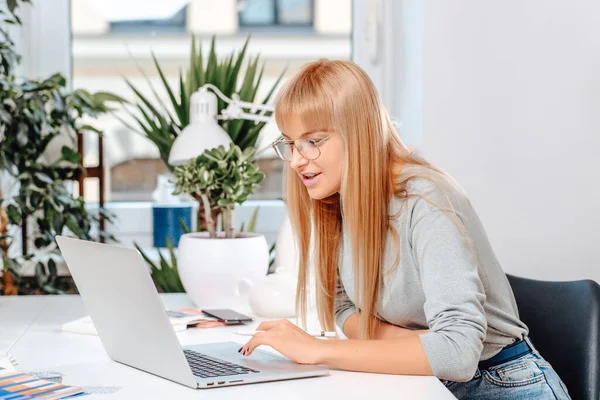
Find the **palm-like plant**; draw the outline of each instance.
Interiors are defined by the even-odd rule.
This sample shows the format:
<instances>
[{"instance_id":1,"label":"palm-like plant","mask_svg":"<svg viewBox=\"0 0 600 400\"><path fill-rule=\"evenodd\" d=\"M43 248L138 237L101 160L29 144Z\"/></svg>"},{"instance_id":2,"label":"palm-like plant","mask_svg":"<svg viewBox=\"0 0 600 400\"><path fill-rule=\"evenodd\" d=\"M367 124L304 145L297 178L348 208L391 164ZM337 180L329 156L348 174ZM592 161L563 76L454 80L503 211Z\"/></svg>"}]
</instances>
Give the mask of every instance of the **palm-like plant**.
<instances>
[{"instance_id":1,"label":"palm-like plant","mask_svg":"<svg viewBox=\"0 0 600 400\"><path fill-rule=\"evenodd\" d=\"M152 54L154 65L170 101L169 107L163 102L155 88L146 76L146 79L155 99L150 99L128 80L126 82L136 95L135 111L127 110L131 117L136 121L138 128L132 126L123 120L130 128L141 133L153 142L159 150L161 159L172 173L173 167L168 164L169 153L176 137L189 123L189 100L192 94L207 82L214 85L229 98L236 92L242 101L254 102L263 77L264 65L259 70L259 56L249 56L240 86L240 72L245 60L250 36L246 39L243 47L237 55L233 52L227 57L221 60L217 59L215 48L215 36L213 36L207 60L204 62L201 46L192 36L190 62L187 72L179 74L179 87L176 91L170 86L156 57ZM234 143L244 150L255 145L260 131L266 124L243 120L219 120L219 124L229 135ZM285 68L261 103L268 103L285 72ZM218 98L218 110L222 110L227 104ZM262 114L269 116L269 111Z\"/></svg>"}]
</instances>

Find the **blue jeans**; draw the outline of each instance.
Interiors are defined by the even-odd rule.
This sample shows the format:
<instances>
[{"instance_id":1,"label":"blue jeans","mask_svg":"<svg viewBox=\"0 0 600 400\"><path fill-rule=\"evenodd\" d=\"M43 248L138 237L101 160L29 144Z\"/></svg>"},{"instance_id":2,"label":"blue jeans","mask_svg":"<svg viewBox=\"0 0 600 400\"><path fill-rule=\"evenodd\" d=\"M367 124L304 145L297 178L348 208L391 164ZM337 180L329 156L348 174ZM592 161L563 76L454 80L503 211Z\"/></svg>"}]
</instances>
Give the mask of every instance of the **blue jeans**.
<instances>
[{"instance_id":1,"label":"blue jeans","mask_svg":"<svg viewBox=\"0 0 600 400\"><path fill-rule=\"evenodd\" d=\"M442 381L445 385L458 399L487 400L518 400L555 399L559 400L570 399L567 389L553 368L534 348L533 352L516 359L482 370L478 369L472 380L465 382Z\"/></svg>"}]
</instances>

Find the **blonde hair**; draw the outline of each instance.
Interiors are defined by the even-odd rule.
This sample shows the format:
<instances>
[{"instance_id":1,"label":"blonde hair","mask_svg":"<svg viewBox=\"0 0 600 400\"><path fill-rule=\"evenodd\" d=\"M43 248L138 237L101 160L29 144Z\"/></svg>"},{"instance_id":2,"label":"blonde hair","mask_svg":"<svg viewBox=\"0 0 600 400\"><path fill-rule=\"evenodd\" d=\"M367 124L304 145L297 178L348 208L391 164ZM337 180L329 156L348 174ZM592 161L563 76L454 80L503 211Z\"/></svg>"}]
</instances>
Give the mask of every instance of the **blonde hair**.
<instances>
[{"instance_id":1,"label":"blonde hair","mask_svg":"<svg viewBox=\"0 0 600 400\"><path fill-rule=\"evenodd\" d=\"M307 299L307 288L311 241L314 240L314 256L317 308L320 324L325 329L334 331L334 307L338 270L339 252L343 224L350 238L356 287L356 306L360 310L359 321L361 337L372 338L376 329L376 312L382 278L383 252L388 232L393 229L389 222L388 206L393 195L406 197L406 182L398 182L398 172L396 166L409 164L430 165L421 160L413 158L398 136L377 92L368 75L357 65L349 61L318 60L305 65L287 82L279 93L275 113L277 124L284 132L286 120L293 117L300 118L306 130L321 129L333 129L341 136L345 144L341 192L323 200L311 199L299 176L287 167L285 173L284 196L297 243L299 258L299 270L296 305L299 314L305 322Z\"/></svg>"}]
</instances>

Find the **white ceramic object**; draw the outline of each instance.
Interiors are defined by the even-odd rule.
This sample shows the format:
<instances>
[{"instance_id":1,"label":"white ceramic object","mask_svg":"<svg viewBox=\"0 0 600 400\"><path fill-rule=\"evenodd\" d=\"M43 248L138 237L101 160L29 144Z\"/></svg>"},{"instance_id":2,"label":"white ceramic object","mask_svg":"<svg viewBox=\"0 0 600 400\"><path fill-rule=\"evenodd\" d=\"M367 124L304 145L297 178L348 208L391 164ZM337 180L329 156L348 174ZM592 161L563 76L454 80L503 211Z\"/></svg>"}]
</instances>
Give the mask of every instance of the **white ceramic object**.
<instances>
[{"instance_id":1,"label":"white ceramic object","mask_svg":"<svg viewBox=\"0 0 600 400\"><path fill-rule=\"evenodd\" d=\"M187 293L198 308L227 308L244 310L248 307L237 294L236 283L238 279L243 278L253 283L261 280L267 275L269 260L269 254L267 242L263 235L252 233L238 233L239 237L227 239L223 238L210 238L207 232L197 232L182 235L179 243L177 259L180 278Z\"/></svg>"},{"instance_id":2,"label":"white ceramic object","mask_svg":"<svg viewBox=\"0 0 600 400\"><path fill-rule=\"evenodd\" d=\"M280 267L274 273L267 276L258 282L254 283L247 279L243 278L238 279L237 284L237 291L239 296L248 302L253 313L261 317L274 318L290 318L296 316L295 308L297 280L287 273Z\"/></svg>"}]
</instances>

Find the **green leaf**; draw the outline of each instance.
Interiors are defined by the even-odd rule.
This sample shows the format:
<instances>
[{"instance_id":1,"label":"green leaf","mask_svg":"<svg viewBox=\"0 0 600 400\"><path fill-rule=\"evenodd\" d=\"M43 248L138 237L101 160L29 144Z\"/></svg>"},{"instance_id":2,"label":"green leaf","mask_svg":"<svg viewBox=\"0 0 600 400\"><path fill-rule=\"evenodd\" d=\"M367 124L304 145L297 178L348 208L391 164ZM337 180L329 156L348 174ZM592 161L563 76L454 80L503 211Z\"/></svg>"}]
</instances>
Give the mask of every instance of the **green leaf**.
<instances>
[{"instance_id":1,"label":"green leaf","mask_svg":"<svg viewBox=\"0 0 600 400\"><path fill-rule=\"evenodd\" d=\"M250 219L247 230L249 232L255 232L258 219L258 216L260 207L256 207Z\"/></svg>"},{"instance_id":2,"label":"green leaf","mask_svg":"<svg viewBox=\"0 0 600 400\"><path fill-rule=\"evenodd\" d=\"M46 273L44 264L42 262L38 262L35 267L35 275L37 283L40 288L44 286L48 281L48 276Z\"/></svg>"},{"instance_id":3,"label":"green leaf","mask_svg":"<svg viewBox=\"0 0 600 400\"><path fill-rule=\"evenodd\" d=\"M197 63L196 42L194 34L192 35L191 42L191 49L190 64L189 68L187 72L186 92L191 95L193 93L199 88L198 82L197 73L198 68Z\"/></svg>"},{"instance_id":4,"label":"green leaf","mask_svg":"<svg viewBox=\"0 0 600 400\"><path fill-rule=\"evenodd\" d=\"M137 97L148 109L151 114L152 112L152 118L149 118L145 112L146 119L157 120L163 126L167 124L167 122L163 115L144 95L128 80L126 80L127 85L133 90ZM140 105L138 107L141 111L144 108Z\"/></svg>"},{"instance_id":5,"label":"green leaf","mask_svg":"<svg viewBox=\"0 0 600 400\"><path fill-rule=\"evenodd\" d=\"M149 258L138 244L134 241L133 244L145 261L149 264L152 269L157 269L157 268L153 261Z\"/></svg>"},{"instance_id":6,"label":"green leaf","mask_svg":"<svg viewBox=\"0 0 600 400\"><path fill-rule=\"evenodd\" d=\"M191 93L188 94L186 91L182 73L180 70L179 79L180 89L181 103L180 105L184 123L181 124L185 126L189 124L189 102L188 100Z\"/></svg>"},{"instance_id":7,"label":"green leaf","mask_svg":"<svg viewBox=\"0 0 600 400\"><path fill-rule=\"evenodd\" d=\"M7 0L7 5L8 9L11 14L14 14L14 12L17 6L17 1L15 0Z\"/></svg>"},{"instance_id":8,"label":"green leaf","mask_svg":"<svg viewBox=\"0 0 600 400\"><path fill-rule=\"evenodd\" d=\"M48 269L50 276L52 276L56 277L57 275L57 266L55 261L53 260L55 259L50 258L48 261Z\"/></svg>"},{"instance_id":9,"label":"green leaf","mask_svg":"<svg viewBox=\"0 0 600 400\"><path fill-rule=\"evenodd\" d=\"M199 43L198 46L197 58L194 63L195 65L194 72L196 76L197 86L198 84L197 88L203 86L206 82L206 78L204 69L203 56L202 50L201 43Z\"/></svg>"},{"instance_id":10,"label":"green leaf","mask_svg":"<svg viewBox=\"0 0 600 400\"><path fill-rule=\"evenodd\" d=\"M174 109L179 119L180 126L186 126L189 122L185 117L183 105L183 98L181 98L182 102L180 103L177 101L169 84L168 83L155 55L152 52L152 57L157 70L164 87L168 95Z\"/></svg>"},{"instance_id":11,"label":"green leaf","mask_svg":"<svg viewBox=\"0 0 600 400\"><path fill-rule=\"evenodd\" d=\"M83 236L83 232L74 216L70 215L67 215L66 224L67 228L75 235L79 237Z\"/></svg>"},{"instance_id":12,"label":"green leaf","mask_svg":"<svg viewBox=\"0 0 600 400\"><path fill-rule=\"evenodd\" d=\"M232 92L236 90L237 85L237 81L238 75L246 53L247 47L249 43L251 35L248 35L244 44L238 56L234 66L229 72L228 80L229 84L228 88L228 92Z\"/></svg>"},{"instance_id":13,"label":"green leaf","mask_svg":"<svg viewBox=\"0 0 600 400\"><path fill-rule=\"evenodd\" d=\"M63 216L57 208L56 206L55 208L59 212L55 213L55 215L53 225L54 230L57 234L61 234L65 223L64 221L64 217Z\"/></svg>"},{"instance_id":14,"label":"green leaf","mask_svg":"<svg viewBox=\"0 0 600 400\"><path fill-rule=\"evenodd\" d=\"M241 100L251 102L253 101L253 93L255 92L254 83L259 59L257 56L254 61L250 58L248 62L248 66L239 93ZM249 127L255 122L240 119L229 121L228 132L234 143L238 144L243 125L244 126Z\"/></svg>"},{"instance_id":15,"label":"green leaf","mask_svg":"<svg viewBox=\"0 0 600 400\"><path fill-rule=\"evenodd\" d=\"M213 34L211 41L211 45L209 53L206 71L206 82L215 84L215 74L217 66L217 60L215 48L215 37Z\"/></svg>"},{"instance_id":16,"label":"green leaf","mask_svg":"<svg viewBox=\"0 0 600 400\"><path fill-rule=\"evenodd\" d=\"M181 282L176 269L170 266L162 254L159 249L158 253L159 253L162 274L165 280L166 288L162 288L169 292L184 292Z\"/></svg>"},{"instance_id":17,"label":"green leaf","mask_svg":"<svg viewBox=\"0 0 600 400\"><path fill-rule=\"evenodd\" d=\"M43 182L51 185L54 181L46 174L44 173L38 172L34 174L36 178Z\"/></svg>"},{"instance_id":18,"label":"green leaf","mask_svg":"<svg viewBox=\"0 0 600 400\"><path fill-rule=\"evenodd\" d=\"M9 220L12 224L19 225L21 224L22 218L21 213L17 206L10 204L7 208L6 210Z\"/></svg>"},{"instance_id":19,"label":"green leaf","mask_svg":"<svg viewBox=\"0 0 600 400\"><path fill-rule=\"evenodd\" d=\"M63 159L67 161L72 163L77 164L80 162L81 158L79 153L71 148L67 146L63 146L61 149L61 154Z\"/></svg>"},{"instance_id":20,"label":"green leaf","mask_svg":"<svg viewBox=\"0 0 600 400\"><path fill-rule=\"evenodd\" d=\"M179 218L179 220L180 226L184 234L189 233L190 233L190 230L183 219L184 218Z\"/></svg>"},{"instance_id":21,"label":"green leaf","mask_svg":"<svg viewBox=\"0 0 600 400\"><path fill-rule=\"evenodd\" d=\"M49 225L49 229L53 229L54 228L55 212L53 208L51 207L46 208L45 217Z\"/></svg>"},{"instance_id":22,"label":"green leaf","mask_svg":"<svg viewBox=\"0 0 600 400\"><path fill-rule=\"evenodd\" d=\"M104 92L97 92L92 95L92 100L97 104L101 104L107 102L116 102L124 104L130 104L129 101L124 98L112 93Z\"/></svg>"},{"instance_id":23,"label":"green leaf","mask_svg":"<svg viewBox=\"0 0 600 400\"><path fill-rule=\"evenodd\" d=\"M174 247L170 239L170 238L167 237L165 241L166 241L166 245L169 251L170 255L171 262L172 266L176 271L177 267L177 258L176 256Z\"/></svg>"},{"instance_id":24,"label":"green leaf","mask_svg":"<svg viewBox=\"0 0 600 400\"><path fill-rule=\"evenodd\" d=\"M166 121L167 119L170 125L171 124L177 125L177 121L172 115L170 111L163 101L161 96L157 92L154 85L148 76L142 68L137 64L137 69L144 78L147 84L154 96L160 107L160 111L164 113Z\"/></svg>"}]
</instances>

